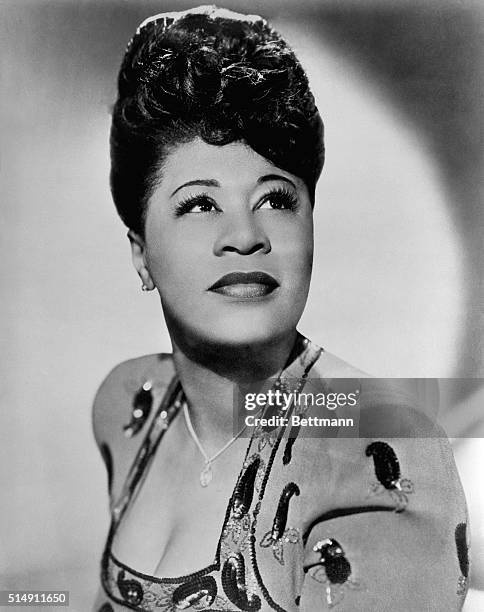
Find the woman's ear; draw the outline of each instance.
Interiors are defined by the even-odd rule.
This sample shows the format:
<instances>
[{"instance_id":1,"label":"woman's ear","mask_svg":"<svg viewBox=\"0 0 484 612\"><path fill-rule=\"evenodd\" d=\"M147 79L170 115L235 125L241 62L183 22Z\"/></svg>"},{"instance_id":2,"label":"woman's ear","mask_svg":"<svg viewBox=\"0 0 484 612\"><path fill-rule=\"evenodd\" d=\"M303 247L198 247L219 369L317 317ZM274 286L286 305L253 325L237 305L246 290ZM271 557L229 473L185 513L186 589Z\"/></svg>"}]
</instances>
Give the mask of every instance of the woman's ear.
<instances>
[{"instance_id":1,"label":"woman's ear","mask_svg":"<svg viewBox=\"0 0 484 612\"><path fill-rule=\"evenodd\" d=\"M132 230L129 230L127 235L131 245L132 261L135 268L142 282L142 289L146 291L154 290L155 286L147 267L145 253L145 242L142 237Z\"/></svg>"}]
</instances>

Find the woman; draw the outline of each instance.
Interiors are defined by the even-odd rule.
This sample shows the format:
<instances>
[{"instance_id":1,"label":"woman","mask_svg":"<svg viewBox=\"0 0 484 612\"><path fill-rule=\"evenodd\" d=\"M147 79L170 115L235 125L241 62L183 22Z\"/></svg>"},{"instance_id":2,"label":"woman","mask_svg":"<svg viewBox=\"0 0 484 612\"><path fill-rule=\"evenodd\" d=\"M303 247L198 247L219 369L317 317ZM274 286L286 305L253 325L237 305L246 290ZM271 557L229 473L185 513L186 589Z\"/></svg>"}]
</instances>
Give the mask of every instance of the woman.
<instances>
[{"instance_id":1,"label":"woman","mask_svg":"<svg viewBox=\"0 0 484 612\"><path fill-rule=\"evenodd\" d=\"M322 123L305 74L290 48L264 20L210 7L157 15L142 23L127 48L119 77L119 96L114 108L111 136L112 194L119 213L128 228L133 260L145 292L157 289L173 347L173 355L150 355L125 362L109 373L94 402L94 432L110 474L111 527L102 561L102 586L95 610L320 610L335 606L345 610L459 610L462 605L468 571L465 503L447 442L405 396L367 378L358 389L359 432L313 428L306 439L302 424L234 419L239 399L272 393L328 392L341 379L361 379L365 375L303 338L296 330L308 294L313 252L312 207L324 155ZM295 401L286 407L285 416L328 417L328 405L297 406ZM265 401L252 413L255 418L281 417L283 408ZM136 381L136 392L129 390L129 381Z\"/></svg>"}]
</instances>

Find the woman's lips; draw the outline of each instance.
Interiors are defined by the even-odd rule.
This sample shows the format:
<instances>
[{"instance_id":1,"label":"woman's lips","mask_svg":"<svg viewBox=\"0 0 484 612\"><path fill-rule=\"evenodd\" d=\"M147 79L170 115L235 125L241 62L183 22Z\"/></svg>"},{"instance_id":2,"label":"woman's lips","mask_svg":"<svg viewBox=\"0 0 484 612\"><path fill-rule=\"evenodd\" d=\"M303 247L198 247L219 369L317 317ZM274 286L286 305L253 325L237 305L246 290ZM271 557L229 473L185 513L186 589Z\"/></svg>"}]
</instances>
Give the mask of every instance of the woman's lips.
<instances>
[{"instance_id":1,"label":"woman's lips","mask_svg":"<svg viewBox=\"0 0 484 612\"><path fill-rule=\"evenodd\" d=\"M233 272L223 276L207 290L227 296L242 299L251 299L266 296L273 292L280 284L271 276L265 272L257 271L248 273L240 272Z\"/></svg>"},{"instance_id":2,"label":"woman's lips","mask_svg":"<svg viewBox=\"0 0 484 612\"><path fill-rule=\"evenodd\" d=\"M265 296L271 293L275 289L267 285L259 284L235 284L221 287L213 290L214 292L231 297L247 299L255 298Z\"/></svg>"}]
</instances>

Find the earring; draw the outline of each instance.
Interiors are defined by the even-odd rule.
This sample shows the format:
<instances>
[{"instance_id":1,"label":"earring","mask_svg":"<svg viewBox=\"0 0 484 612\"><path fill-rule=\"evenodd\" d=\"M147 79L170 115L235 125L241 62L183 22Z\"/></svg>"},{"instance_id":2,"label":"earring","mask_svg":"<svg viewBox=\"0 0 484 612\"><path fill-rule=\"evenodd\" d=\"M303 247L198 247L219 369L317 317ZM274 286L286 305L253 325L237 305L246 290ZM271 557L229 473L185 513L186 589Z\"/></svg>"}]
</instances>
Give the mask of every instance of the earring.
<instances>
[{"instance_id":1,"label":"earring","mask_svg":"<svg viewBox=\"0 0 484 612\"><path fill-rule=\"evenodd\" d=\"M150 288L146 285L143 283L141 287L141 289L143 292L147 292L150 291Z\"/></svg>"}]
</instances>

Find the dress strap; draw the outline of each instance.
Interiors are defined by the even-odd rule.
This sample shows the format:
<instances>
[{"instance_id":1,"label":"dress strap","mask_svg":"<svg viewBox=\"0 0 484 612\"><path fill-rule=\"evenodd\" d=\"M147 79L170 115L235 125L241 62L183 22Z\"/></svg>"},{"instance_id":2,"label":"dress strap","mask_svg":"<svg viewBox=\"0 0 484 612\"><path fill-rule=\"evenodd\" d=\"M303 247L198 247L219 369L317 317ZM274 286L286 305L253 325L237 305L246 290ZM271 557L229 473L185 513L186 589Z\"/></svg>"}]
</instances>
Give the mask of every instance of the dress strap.
<instances>
[{"instance_id":1,"label":"dress strap","mask_svg":"<svg viewBox=\"0 0 484 612\"><path fill-rule=\"evenodd\" d=\"M162 400L131 466L118 499L113 505L112 510L114 528L119 523L131 501L138 492L160 442L173 419L181 407L182 389L178 376L174 374L163 396Z\"/></svg>"},{"instance_id":2,"label":"dress strap","mask_svg":"<svg viewBox=\"0 0 484 612\"><path fill-rule=\"evenodd\" d=\"M137 495L159 444L171 422L182 406L183 392L179 378L175 372L165 392L155 415L131 466L119 497L112 507L113 528L116 528L130 503ZM298 332L294 348L284 370L284 378L291 378L300 379L303 386L311 368L320 355L322 349L310 341Z\"/></svg>"},{"instance_id":3,"label":"dress strap","mask_svg":"<svg viewBox=\"0 0 484 612\"><path fill-rule=\"evenodd\" d=\"M283 371L283 377L287 379L294 378L298 378L305 381L308 378L310 370L319 358L324 349L315 344L305 337L298 331L297 336L293 350Z\"/></svg>"}]
</instances>

